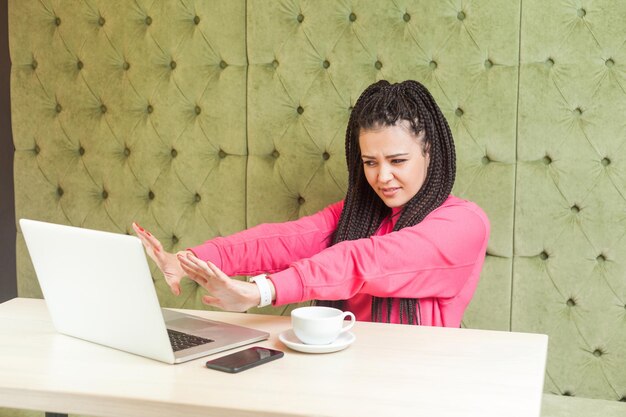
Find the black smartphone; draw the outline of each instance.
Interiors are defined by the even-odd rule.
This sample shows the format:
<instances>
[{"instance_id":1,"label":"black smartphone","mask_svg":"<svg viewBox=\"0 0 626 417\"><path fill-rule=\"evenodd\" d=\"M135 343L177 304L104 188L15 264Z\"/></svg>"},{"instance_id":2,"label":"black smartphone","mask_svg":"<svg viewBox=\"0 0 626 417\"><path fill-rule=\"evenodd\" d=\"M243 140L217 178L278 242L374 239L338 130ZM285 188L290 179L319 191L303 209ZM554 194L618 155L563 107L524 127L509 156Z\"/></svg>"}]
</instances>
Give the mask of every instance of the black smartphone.
<instances>
[{"instance_id":1,"label":"black smartphone","mask_svg":"<svg viewBox=\"0 0 626 417\"><path fill-rule=\"evenodd\" d=\"M230 373L235 373L240 372L270 361L280 358L284 356L284 352L272 349L255 346L241 351L237 352L212 360L206 362L206 367L208 368Z\"/></svg>"}]
</instances>

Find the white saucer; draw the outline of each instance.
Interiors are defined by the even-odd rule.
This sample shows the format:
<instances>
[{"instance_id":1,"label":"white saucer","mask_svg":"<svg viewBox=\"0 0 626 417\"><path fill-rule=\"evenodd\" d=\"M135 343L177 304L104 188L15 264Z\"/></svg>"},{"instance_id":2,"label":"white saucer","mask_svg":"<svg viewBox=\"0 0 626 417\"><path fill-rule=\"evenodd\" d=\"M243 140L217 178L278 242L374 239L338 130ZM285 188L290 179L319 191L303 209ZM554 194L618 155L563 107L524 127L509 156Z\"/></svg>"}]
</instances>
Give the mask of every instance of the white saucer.
<instances>
[{"instance_id":1,"label":"white saucer","mask_svg":"<svg viewBox=\"0 0 626 417\"><path fill-rule=\"evenodd\" d=\"M344 349L351 345L356 340L356 336L351 332L342 333L334 342L324 345L311 345L302 343L295 335L292 329L290 329L279 334L279 340L291 349L302 352L309 353L329 353L339 351Z\"/></svg>"}]
</instances>

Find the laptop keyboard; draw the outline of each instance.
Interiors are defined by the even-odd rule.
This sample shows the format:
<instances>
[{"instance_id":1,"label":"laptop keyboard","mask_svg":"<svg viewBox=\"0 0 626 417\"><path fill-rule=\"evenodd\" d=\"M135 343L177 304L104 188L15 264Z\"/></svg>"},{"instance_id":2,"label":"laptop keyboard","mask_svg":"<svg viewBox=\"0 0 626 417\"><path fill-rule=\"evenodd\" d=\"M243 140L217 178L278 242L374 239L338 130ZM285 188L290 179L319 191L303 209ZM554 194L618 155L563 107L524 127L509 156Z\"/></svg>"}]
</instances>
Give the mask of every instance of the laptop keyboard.
<instances>
[{"instance_id":1,"label":"laptop keyboard","mask_svg":"<svg viewBox=\"0 0 626 417\"><path fill-rule=\"evenodd\" d=\"M170 341L174 352L209 343L214 342L214 340L204 338L184 333L169 329L167 329Z\"/></svg>"}]
</instances>

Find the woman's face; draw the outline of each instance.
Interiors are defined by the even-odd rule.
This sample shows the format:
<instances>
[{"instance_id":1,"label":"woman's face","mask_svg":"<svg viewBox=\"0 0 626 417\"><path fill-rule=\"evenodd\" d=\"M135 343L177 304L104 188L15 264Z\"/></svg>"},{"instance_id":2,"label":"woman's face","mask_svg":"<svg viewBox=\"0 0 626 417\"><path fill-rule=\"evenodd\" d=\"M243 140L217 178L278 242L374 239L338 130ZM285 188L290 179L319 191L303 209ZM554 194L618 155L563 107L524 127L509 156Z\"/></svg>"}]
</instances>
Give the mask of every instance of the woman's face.
<instances>
[{"instance_id":1,"label":"woman's face","mask_svg":"<svg viewBox=\"0 0 626 417\"><path fill-rule=\"evenodd\" d=\"M376 193L388 207L393 208L403 207L421 188L425 180L429 163L429 154L423 151L424 132L417 137L406 127L401 123L396 125L367 130L361 130L359 137L359 143L364 171L367 181Z\"/></svg>"}]
</instances>

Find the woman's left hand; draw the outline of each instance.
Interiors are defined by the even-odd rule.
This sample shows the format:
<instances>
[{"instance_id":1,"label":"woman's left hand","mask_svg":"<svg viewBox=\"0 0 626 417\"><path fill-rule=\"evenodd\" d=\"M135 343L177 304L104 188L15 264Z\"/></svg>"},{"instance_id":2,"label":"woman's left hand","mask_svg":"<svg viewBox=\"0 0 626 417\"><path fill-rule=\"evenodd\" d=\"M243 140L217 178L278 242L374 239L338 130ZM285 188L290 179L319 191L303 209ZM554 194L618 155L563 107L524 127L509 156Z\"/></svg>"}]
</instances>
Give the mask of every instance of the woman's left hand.
<instances>
[{"instance_id":1,"label":"woman's left hand","mask_svg":"<svg viewBox=\"0 0 626 417\"><path fill-rule=\"evenodd\" d=\"M181 252L177 254L180 264L188 277L197 283L206 290L209 294L202 297L202 302L207 305L213 306L228 311L237 311L242 312L256 306L260 303L260 294L256 284L232 279L221 271L219 268L209 261L205 262L199 259L190 252L183 253Z\"/></svg>"}]
</instances>

